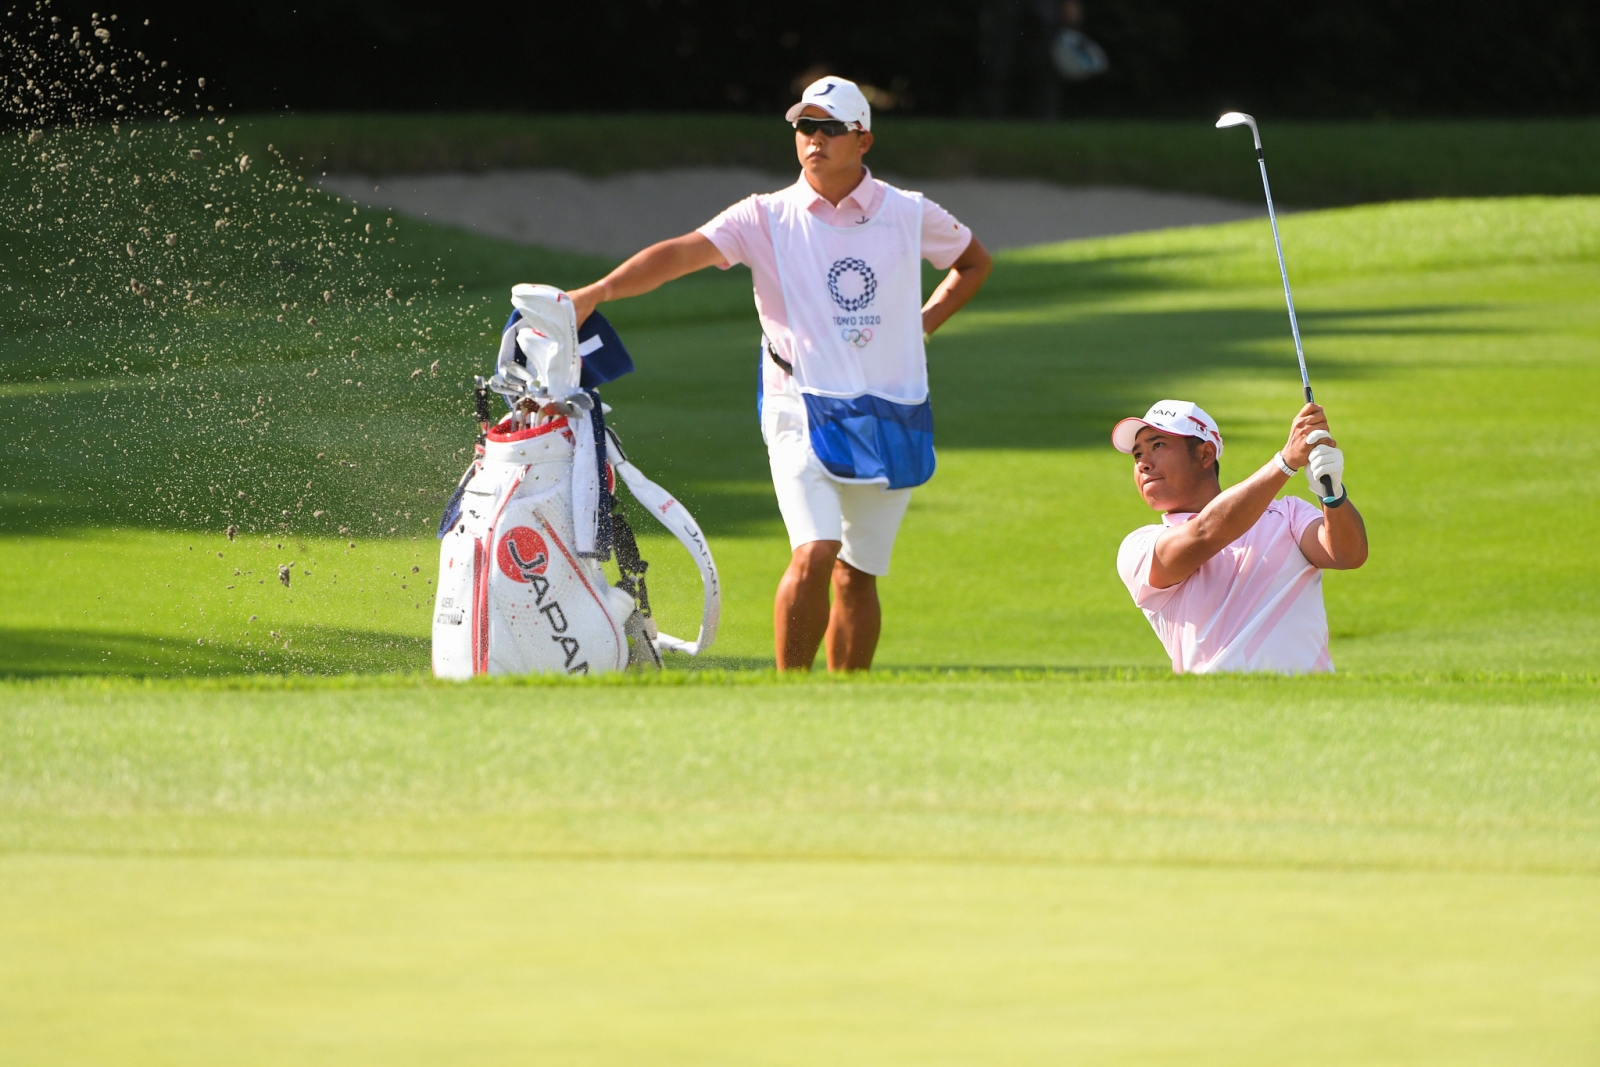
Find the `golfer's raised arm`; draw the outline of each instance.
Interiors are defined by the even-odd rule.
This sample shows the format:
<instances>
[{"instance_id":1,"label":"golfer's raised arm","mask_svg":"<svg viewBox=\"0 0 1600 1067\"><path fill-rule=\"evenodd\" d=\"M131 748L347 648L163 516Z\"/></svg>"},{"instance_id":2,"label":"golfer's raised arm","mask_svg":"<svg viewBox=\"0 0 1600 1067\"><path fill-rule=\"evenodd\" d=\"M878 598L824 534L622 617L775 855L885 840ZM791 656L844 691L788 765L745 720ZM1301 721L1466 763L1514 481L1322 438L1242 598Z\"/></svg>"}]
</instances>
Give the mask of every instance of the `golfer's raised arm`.
<instances>
[{"instance_id":1,"label":"golfer's raised arm","mask_svg":"<svg viewBox=\"0 0 1600 1067\"><path fill-rule=\"evenodd\" d=\"M1280 470L1274 459L1243 481L1221 492L1190 521L1166 530L1157 541L1150 570L1150 584L1159 589L1181 583L1220 551L1252 528L1288 481L1289 475Z\"/></svg>"},{"instance_id":2,"label":"golfer's raised arm","mask_svg":"<svg viewBox=\"0 0 1600 1067\"><path fill-rule=\"evenodd\" d=\"M697 231L657 243L637 253L597 282L570 292L580 325L599 303L641 295L695 271L725 263L722 254L711 241Z\"/></svg>"},{"instance_id":3,"label":"golfer's raised arm","mask_svg":"<svg viewBox=\"0 0 1600 1067\"><path fill-rule=\"evenodd\" d=\"M1306 529L1299 540L1301 551L1314 566L1322 569L1349 570L1361 567L1368 559L1368 541L1363 519L1345 491L1342 481L1344 462L1343 455L1331 437L1311 450L1307 465L1308 481L1314 486L1321 484L1324 477L1330 480L1324 488L1332 487L1333 499L1323 498L1323 520Z\"/></svg>"},{"instance_id":4,"label":"golfer's raised arm","mask_svg":"<svg viewBox=\"0 0 1600 1067\"><path fill-rule=\"evenodd\" d=\"M1150 574L1152 586L1165 589L1186 579L1214 556L1252 529L1293 474L1273 458L1242 482L1216 494L1191 521L1164 531L1156 543ZM1320 549L1315 556L1307 551L1308 561L1316 566L1332 569L1359 567L1366 557L1364 528L1359 533L1359 559L1355 558L1357 545L1354 531L1348 528L1349 517L1336 514L1346 508L1325 509L1325 516L1335 515L1340 527L1332 541L1320 541L1325 529L1308 530L1302 541L1302 552L1312 543ZM1294 419L1287 443L1279 455L1292 468L1297 469L1308 464L1313 447L1308 440L1316 431L1328 432L1326 416L1320 406L1308 403ZM1139 462L1141 450L1171 447L1159 433L1141 432L1134 456Z\"/></svg>"}]
</instances>

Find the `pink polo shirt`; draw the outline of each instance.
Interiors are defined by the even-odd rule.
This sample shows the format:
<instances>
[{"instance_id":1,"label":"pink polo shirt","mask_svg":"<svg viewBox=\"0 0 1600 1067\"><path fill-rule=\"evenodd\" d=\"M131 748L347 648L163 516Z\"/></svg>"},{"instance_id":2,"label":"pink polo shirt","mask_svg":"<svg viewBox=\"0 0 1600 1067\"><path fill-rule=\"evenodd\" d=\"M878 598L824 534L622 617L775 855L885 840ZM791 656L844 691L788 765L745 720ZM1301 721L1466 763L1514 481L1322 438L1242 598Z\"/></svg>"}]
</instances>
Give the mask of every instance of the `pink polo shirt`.
<instances>
[{"instance_id":1,"label":"pink polo shirt","mask_svg":"<svg viewBox=\"0 0 1600 1067\"><path fill-rule=\"evenodd\" d=\"M1163 515L1163 524L1145 526L1127 535L1116 559L1119 575L1167 650L1176 673L1248 671L1300 673L1333 671L1319 569L1309 562L1299 547L1301 537L1322 511L1296 496L1274 501L1251 529L1209 560L1183 582L1159 590L1148 584L1156 541L1165 529L1194 519L1194 514Z\"/></svg>"},{"instance_id":2,"label":"pink polo shirt","mask_svg":"<svg viewBox=\"0 0 1600 1067\"><path fill-rule=\"evenodd\" d=\"M869 223L883 203L887 185L866 171L860 184L835 207L814 191L802 174L795 183L775 193L751 195L728 208L697 230L711 241L724 258L723 269L742 263L751 267L757 313L765 335L774 342L780 355L793 364L796 355L789 348L788 318L773 244L759 201L790 199L804 206L823 223L840 228ZM937 268L946 269L958 259L971 241L972 231L935 202L924 198L920 254ZM763 362L767 393L778 392L784 388L783 374L768 360Z\"/></svg>"}]
</instances>

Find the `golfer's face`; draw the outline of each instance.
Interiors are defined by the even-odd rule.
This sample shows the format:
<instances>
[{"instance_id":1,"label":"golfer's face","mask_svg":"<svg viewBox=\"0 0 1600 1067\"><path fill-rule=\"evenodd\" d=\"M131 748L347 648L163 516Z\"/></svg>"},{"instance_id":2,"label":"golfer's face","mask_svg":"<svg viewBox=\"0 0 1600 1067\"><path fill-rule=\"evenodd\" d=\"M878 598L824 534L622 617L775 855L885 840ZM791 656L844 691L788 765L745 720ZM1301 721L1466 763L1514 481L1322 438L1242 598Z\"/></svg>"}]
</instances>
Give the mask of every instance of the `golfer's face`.
<instances>
[{"instance_id":1,"label":"golfer's face","mask_svg":"<svg viewBox=\"0 0 1600 1067\"><path fill-rule=\"evenodd\" d=\"M1137 433L1132 453L1135 463L1135 482L1141 496L1149 506L1158 510L1169 510L1179 506L1192 495L1206 477L1200 452L1190 453L1188 438L1147 427Z\"/></svg>"}]
</instances>

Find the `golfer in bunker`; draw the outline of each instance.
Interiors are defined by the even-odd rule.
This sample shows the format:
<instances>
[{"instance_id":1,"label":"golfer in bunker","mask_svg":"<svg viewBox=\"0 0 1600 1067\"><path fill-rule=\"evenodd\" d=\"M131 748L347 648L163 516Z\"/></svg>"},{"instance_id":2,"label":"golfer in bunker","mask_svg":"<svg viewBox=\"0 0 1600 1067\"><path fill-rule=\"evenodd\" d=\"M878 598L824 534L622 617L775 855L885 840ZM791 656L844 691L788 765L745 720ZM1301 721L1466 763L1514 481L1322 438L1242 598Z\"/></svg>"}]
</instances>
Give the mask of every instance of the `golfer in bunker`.
<instances>
[{"instance_id":1,"label":"golfer in bunker","mask_svg":"<svg viewBox=\"0 0 1600 1067\"><path fill-rule=\"evenodd\" d=\"M1162 522L1137 529L1123 540L1117 559L1118 573L1165 647L1176 673L1259 671L1298 673L1333 671L1321 585L1322 570L1359 568L1367 560L1368 546L1363 521L1343 487L1344 460L1320 406L1309 403L1294 417L1284 449L1240 483L1222 490L1218 474L1225 441L1214 419L1192 402L1163 399L1140 418L1124 418L1112 431L1113 446L1133 456L1135 485L1147 505L1163 513ZM1320 509L1297 497L1275 498L1301 467L1322 503Z\"/></svg>"},{"instance_id":2,"label":"golfer in bunker","mask_svg":"<svg viewBox=\"0 0 1600 1067\"><path fill-rule=\"evenodd\" d=\"M780 670L809 669L824 638L829 669L858 670L870 668L880 633L881 615L876 582L889 571L892 549L913 488L929 480L935 467L924 341L977 292L991 269L990 257L968 228L919 193L903 191L871 176L863 161L873 142L869 104L855 83L830 75L811 84L788 112L802 173L794 184L778 192L752 196L732 206L695 232L647 247L601 280L571 293L580 324L601 303L644 293L696 270L744 263L752 270L757 314L761 326L759 416L778 500L793 554L778 588L774 613L776 661ZM950 271L925 305L921 301L921 259Z\"/></svg>"}]
</instances>

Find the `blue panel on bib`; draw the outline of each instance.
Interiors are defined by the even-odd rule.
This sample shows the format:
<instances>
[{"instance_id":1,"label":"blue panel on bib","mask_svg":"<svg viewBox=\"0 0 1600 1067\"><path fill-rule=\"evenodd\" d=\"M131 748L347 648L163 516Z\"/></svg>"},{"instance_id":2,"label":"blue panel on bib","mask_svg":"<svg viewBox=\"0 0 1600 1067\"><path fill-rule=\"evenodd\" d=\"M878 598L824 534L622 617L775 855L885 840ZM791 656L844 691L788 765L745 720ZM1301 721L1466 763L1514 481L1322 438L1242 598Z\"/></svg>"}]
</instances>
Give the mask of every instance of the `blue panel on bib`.
<instances>
[{"instance_id":1,"label":"blue panel on bib","mask_svg":"<svg viewBox=\"0 0 1600 1067\"><path fill-rule=\"evenodd\" d=\"M903 404L868 395L851 398L833 398L804 394L812 449L825 468L836 477L866 480L886 478L890 489L909 488L923 484L933 476L935 468L931 403Z\"/></svg>"}]
</instances>

